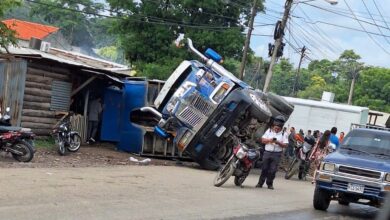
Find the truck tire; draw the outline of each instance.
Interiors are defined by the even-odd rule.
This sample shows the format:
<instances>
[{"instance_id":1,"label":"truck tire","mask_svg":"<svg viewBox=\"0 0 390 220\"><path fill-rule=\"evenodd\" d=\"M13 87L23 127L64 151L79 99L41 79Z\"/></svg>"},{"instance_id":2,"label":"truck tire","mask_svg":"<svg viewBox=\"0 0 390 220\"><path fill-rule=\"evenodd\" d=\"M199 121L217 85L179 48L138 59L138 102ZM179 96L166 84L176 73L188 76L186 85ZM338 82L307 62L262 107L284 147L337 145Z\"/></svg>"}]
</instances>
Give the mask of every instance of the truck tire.
<instances>
[{"instance_id":1,"label":"truck tire","mask_svg":"<svg viewBox=\"0 0 390 220\"><path fill-rule=\"evenodd\" d=\"M321 189L317 187L316 187L314 192L313 201L313 205L316 210L326 211L329 206L331 199L331 195L327 192L326 191Z\"/></svg>"},{"instance_id":2,"label":"truck tire","mask_svg":"<svg viewBox=\"0 0 390 220\"><path fill-rule=\"evenodd\" d=\"M268 93L267 96L269 102L272 107L287 117L290 116L294 109L293 105L289 104L285 99L273 93Z\"/></svg>"},{"instance_id":3,"label":"truck tire","mask_svg":"<svg viewBox=\"0 0 390 220\"><path fill-rule=\"evenodd\" d=\"M251 116L261 122L268 123L270 120L272 116L272 112L271 112L267 109L266 109L268 106L264 100L264 94L259 92L246 91L247 94L245 95L250 98L249 99L252 104L251 104L249 109ZM262 105L263 107L263 108L261 107Z\"/></svg>"},{"instance_id":4,"label":"truck tire","mask_svg":"<svg viewBox=\"0 0 390 220\"><path fill-rule=\"evenodd\" d=\"M279 115L282 115L286 118L290 117L289 116L282 113L277 110L271 105L269 105L269 108L271 112L273 118Z\"/></svg>"}]
</instances>

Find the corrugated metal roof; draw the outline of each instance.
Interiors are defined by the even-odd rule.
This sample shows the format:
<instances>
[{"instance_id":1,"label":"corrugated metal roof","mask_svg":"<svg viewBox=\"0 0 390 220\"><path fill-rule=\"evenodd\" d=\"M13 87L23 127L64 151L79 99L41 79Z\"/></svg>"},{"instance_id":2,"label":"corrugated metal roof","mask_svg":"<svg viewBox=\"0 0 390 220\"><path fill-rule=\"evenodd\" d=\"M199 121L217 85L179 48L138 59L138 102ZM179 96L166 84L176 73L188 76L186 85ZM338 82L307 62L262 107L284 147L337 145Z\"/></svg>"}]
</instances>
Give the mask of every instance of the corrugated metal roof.
<instances>
[{"instance_id":1,"label":"corrugated metal roof","mask_svg":"<svg viewBox=\"0 0 390 220\"><path fill-rule=\"evenodd\" d=\"M342 104L334 103L323 101L319 101L304 99L289 97L282 97L284 98L289 102L293 104L297 104L301 105L318 107L327 109L331 109L344 111L353 112L361 112L369 109L366 107L355 106Z\"/></svg>"},{"instance_id":2,"label":"corrugated metal roof","mask_svg":"<svg viewBox=\"0 0 390 220\"><path fill-rule=\"evenodd\" d=\"M94 69L98 71L104 70L121 75L126 76L130 76L130 68L127 66L115 63L92 57L76 53L64 51L54 48L50 50L60 51L64 54L65 52L69 56L60 55L56 55L37 50L26 48L9 46L8 49L9 53L13 55L26 56L35 56L55 61L66 64ZM105 63L110 67L102 68L102 63ZM85 60L88 58L89 62L81 62L81 58ZM5 53L5 50L0 49L0 53ZM95 66L94 64L95 61Z\"/></svg>"}]
</instances>

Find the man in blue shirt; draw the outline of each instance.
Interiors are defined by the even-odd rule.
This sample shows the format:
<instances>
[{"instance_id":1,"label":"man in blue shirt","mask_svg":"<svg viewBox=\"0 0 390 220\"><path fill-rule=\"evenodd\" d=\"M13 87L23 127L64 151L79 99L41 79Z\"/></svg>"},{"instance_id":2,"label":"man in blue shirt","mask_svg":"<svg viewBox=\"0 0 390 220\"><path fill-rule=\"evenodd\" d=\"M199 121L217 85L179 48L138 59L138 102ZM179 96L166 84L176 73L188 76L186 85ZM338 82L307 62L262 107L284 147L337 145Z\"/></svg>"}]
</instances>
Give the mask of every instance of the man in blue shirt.
<instances>
[{"instance_id":1,"label":"man in blue shirt","mask_svg":"<svg viewBox=\"0 0 390 220\"><path fill-rule=\"evenodd\" d=\"M339 140L337 136L336 137L337 129L336 127L332 127L331 131L330 142L336 146L336 151L339 147Z\"/></svg>"}]
</instances>

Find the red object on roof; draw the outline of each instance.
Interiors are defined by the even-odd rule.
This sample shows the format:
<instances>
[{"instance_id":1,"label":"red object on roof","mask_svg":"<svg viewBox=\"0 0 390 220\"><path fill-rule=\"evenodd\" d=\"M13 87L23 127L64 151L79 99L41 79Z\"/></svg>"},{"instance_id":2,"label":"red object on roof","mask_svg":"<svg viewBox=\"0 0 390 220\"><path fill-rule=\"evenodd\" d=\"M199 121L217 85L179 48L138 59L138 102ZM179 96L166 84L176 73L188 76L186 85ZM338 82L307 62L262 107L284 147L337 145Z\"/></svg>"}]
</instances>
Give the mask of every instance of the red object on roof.
<instances>
[{"instance_id":1,"label":"red object on roof","mask_svg":"<svg viewBox=\"0 0 390 220\"><path fill-rule=\"evenodd\" d=\"M49 35L59 30L59 28L53 26L49 26L36 23L30 22L14 19L8 19L8 20L1 21L8 26L7 27L15 31L16 31L18 40L19 39L26 40L30 40L31 38L32 37L37 38L42 40Z\"/></svg>"}]
</instances>

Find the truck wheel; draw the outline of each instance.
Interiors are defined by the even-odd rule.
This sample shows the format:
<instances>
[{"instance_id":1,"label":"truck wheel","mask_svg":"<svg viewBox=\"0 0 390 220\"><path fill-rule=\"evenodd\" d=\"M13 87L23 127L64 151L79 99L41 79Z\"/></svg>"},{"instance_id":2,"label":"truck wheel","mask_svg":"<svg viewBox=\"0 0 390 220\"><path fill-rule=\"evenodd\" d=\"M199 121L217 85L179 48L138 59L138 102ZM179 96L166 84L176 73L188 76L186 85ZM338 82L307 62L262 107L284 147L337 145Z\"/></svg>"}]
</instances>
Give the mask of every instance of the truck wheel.
<instances>
[{"instance_id":1,"label":"truck wheel","mask_svg":"<svg viewBox=\"0 0 390 220\"><path fill-rule=\"evenodd\" d=\"M282 114L288 117L289 116L290 116L294 109L294 107L281 97L273 93L268 93L267 96L269 102L274 109L278 111Z\"/></svg>"},{"instance_id":2,"label":"truck wheel","mask_svg":"<svg viewBox=\"0 0 390 220\"><path fill-rule=\"evenodd\" d=\"M272 113L267 109L268 105L267 104L263 99L264 94L260 92L254 91L256 92L245 90L244 89L243 93L251 104L249 108L250 115L254 118L261 122L263 122L267 123L271 119Z\"/></svg>"},{"instance_id":3,"label":"truck wheel","mask_svg":"<svg viewBox=\"0 0 390 220\"><path fill-rule=\"evenodd\" d=\"M331 198L331 197L330 193L326 192L326 191L321 189L317 187L316 186L314 193L313 201L313 205L316 210L319 210L326 211L329 206Z\"/></svg>"}]
</instances>

